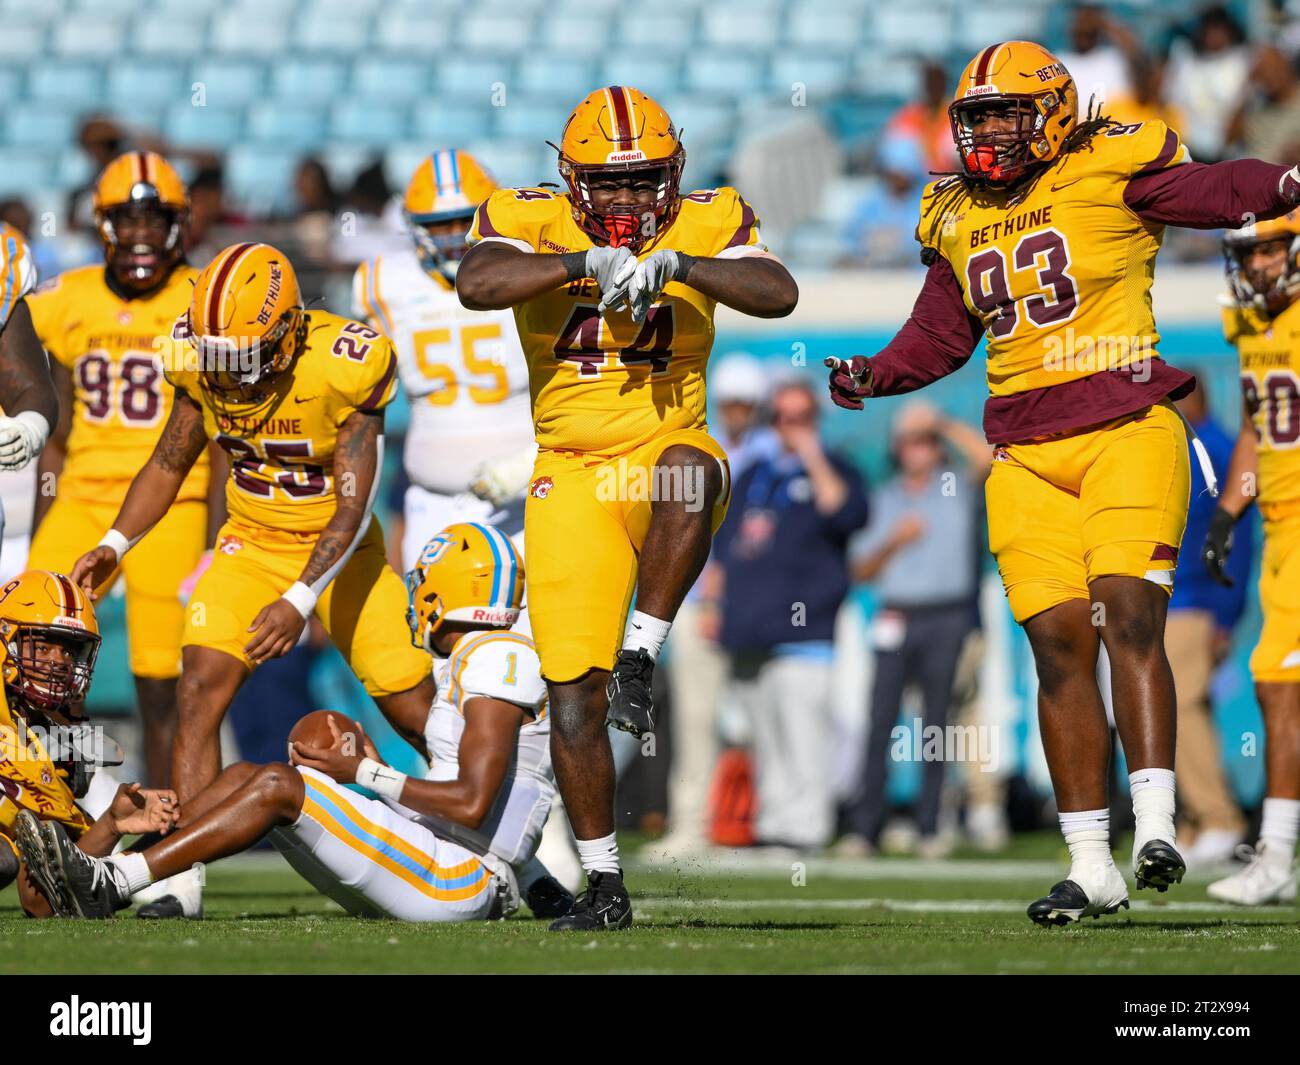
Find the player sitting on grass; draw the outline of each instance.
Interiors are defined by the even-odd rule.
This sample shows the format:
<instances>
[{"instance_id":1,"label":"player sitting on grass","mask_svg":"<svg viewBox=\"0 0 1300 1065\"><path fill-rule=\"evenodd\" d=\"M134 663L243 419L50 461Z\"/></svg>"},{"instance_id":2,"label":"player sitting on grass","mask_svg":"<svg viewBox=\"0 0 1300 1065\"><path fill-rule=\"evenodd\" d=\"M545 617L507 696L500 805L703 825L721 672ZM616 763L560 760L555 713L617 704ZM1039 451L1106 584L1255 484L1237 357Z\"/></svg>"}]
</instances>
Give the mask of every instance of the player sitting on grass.
<instances>
[{"instance_id":1,"label":"player sitting on grass","mask_svg":"<svg viewBox=\"0 0 1300 1065\"><path fill-rule=\"evenodd\" d=\"M137 784L122 785L105 813L93 823L77 802L89 786L93 737L83 719L72 717L71 708L87 694L100 642L97 620L87 595L61 574L31 569L6 583L0 591L0 672L4 676L0 696L0 890L16 880L23 909L33 917L49 916L52 910L36 890L29 872L20 865L17 847L25 824L36 825L43 819L58 823L69 844L96 856L110 853L123 835L167 829L177 818L176 798L173 792L143 789Z\"/></svg>"},{"instance_id":2,"label":"player sitting on grass","mask_svg":"<svg viewBox=\"0 0 1300 1065\"><path fill-rule=\"evenodd\" d=\"M455 524L429 542L408 579L412 641L438 658L438 694L425 727L432 764L426 780L408 778L385 764L359 726L322 710L301 720L290 735L291 764L233 765L185 806L179 829L142 852L99 861L80 852L59 825L42 825L31 841L29 862L42 873L42 887L64 916L106 917L129 904L131 894L153 881L246 849L274 828L270 838L302 876L352 914L420 921L461 921L505 916L519 904L516 876L535 915L550 917L566 912L573 901L534 857L555 789L550 763L545 687L532 641L508 629L518 617L525 582L521 560L508 539L487 525ZM383 798L370 800L341 785L358 782Z\"/></svg>"}]
</instances>

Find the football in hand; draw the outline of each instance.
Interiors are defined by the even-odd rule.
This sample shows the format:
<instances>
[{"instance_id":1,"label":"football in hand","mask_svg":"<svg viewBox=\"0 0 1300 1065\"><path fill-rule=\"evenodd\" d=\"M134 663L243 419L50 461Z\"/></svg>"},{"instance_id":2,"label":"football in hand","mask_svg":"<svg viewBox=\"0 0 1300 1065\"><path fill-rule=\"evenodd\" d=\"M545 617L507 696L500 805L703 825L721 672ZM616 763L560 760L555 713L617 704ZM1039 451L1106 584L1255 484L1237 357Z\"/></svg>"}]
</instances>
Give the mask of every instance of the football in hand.
<instances>
[{"instance_id":1,"label":"football in hand","mask_svg":"<svg viewBox=\"0 0 1300 1065\"><path fill-rule=\"evenodd\" d=\"M364 749L363 731L358 724L339 712L321 709L310 713L300 719L294 726L288 735L289 755L293 761L293 744L298 743L315 748L328 749L334 746L335 740L329 725L329 719L333 718L336 729L342 734L347 754L362 754Z\"/></svg>"}]
</instances>

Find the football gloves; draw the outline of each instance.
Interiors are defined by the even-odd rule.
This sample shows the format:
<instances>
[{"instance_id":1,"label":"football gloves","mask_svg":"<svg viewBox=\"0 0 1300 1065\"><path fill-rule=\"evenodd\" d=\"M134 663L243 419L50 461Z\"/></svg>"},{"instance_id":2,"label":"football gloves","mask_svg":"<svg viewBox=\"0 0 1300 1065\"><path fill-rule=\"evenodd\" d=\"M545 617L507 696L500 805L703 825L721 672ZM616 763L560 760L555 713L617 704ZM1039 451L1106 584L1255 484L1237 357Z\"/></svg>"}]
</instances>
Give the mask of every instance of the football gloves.
<instances>
[{"instance_id":1,"label":"football gloves","mask_svg":"<svg viewBox=\"0 0 1300 1065\"><path fill-rule=\"evenodd\" d=\"M599 313L617 306L623 299L623 286L616 283L615 277L631 262L635 266L635 258L628 247L594 247L586 251L585 262L585 276L595 279L602 297L598 309Z\"/></svg>"},{"instance_id":2,"label":"football gloves","mask_svg":"<svg viewBox=\"0 0 1300 1065\"><path fill-rule=\"evenodd\" d=\"M664 288L670 282L683 282L693 262L693 257L672 250L664 249L655 252L638 262L634 260L624 265L615 277L615 284L625 297L635 323L646 320L649 309L661 295ZM612 293L608 302L608 306L617 306L617 293Z\"/></svg>"},{"instance_id":3,"label":"football gloves","mask_svg":"<svg viewBox=\"0 0 1300 1065\"><path fill-rule=\"evenodd\" d=\"M1234 527L1237 519L1222 507L1218 507L1212 516L1201 552L1202 561L1211 578L1225 587L1231 587L1234 583L1233 579L1224 569L1232 547Z\"/></svg>"},{"instance_id":4,"label":"football gloves","mask_svg":"<svg viewBox=\"0 0 1300 1065\"><path fill-rule=\"evenodd\" d=\"M872 395L871 369L868 358L864 356L855 356L846 362L833 356L825 358L824 363L830 370L829 384L832 401L838 406L848 409L859 410L863 409L863 399Z\"/></svg>"},{"instance_id":5,"label":"football gloves","mask_svg":"<svg viewBox=\"0 0 1300 1065\"><path fill-rule=\"evenodd\" d=\"M479 467L469 488L473 494L499 508L514 500L523 497L529 485L537 456L537 447L534 443L524 450L489 460Z\"/></svg>"},{"instance_id":6,"label":"football gloves","mask_svg":"<svg viewBox=\"0 0 1300 1065\"><path fill-rule=\"evenodd\" d=\"M41 452L48 438L50 427L44 416L35 411L20 411L14 417L0 416L0 470L15 471L24 467Z\"/></svg>"}]
</instances>

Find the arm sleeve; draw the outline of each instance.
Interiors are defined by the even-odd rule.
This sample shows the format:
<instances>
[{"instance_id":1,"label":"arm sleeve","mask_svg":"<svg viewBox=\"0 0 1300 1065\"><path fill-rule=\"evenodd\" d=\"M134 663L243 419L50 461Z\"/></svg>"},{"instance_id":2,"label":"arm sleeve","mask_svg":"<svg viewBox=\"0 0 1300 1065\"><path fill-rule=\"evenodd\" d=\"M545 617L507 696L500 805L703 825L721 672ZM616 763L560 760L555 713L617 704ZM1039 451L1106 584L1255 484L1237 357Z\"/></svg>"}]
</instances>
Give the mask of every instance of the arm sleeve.
<instances>
[{"instance_id":1,"label":"arm sleeve","mask_svg":"<svg viewBox=\"0 0 1300 1065\"><path fill-rule=\"evenodd\" d=\"M1146 222L1201 229L1234 228L1247 224L1250 215L1265 220L1285 213L1294 206L1282 196L1280 184L1290 168L1253 159L1241 159L1209 164L1188 163L1168 168L1138 172L1129 179L1124 192L1125 204Z\"/></svg>"},{"instance_id":2,"label":"arm sleeve","mask_svg":"<svg viewBox=\"0 0 1300 1065\"><path fill-rule=\"evenodd\" d=\"M982 323L966 308L959 282L946 259L940 255L932 260L911 315L893 339L871 361L873 395L892 395L914 391L956 371L968 361L983 333Z\"/></svg>"}]
</instances>

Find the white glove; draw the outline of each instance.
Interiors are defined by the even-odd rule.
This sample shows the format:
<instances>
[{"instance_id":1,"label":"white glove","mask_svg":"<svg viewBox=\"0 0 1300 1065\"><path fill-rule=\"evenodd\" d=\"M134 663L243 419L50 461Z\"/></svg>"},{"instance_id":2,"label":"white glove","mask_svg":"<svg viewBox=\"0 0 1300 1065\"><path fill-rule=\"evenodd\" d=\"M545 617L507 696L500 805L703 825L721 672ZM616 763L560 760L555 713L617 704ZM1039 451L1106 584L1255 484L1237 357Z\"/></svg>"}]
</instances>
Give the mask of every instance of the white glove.
<instances>
[{"instance_id":1,"label":"white glove","mask_svg":"<svg viewBox=\"0 0 1300 1065\"><path fill-rule=\"evenodd\" d=\"M585 264L586 276L595 278L602 297L598 310L599 314L618 305L610 298L616 293L615 277L626 265L629 261L635 266L635 258L627 247L593 247L586 252Z\"/></svg>"},{"instance_id":2,"label":"white glove","mask_svg":"<svg viewBox=\"0 0 1300 1065\"><path fill-rule=\"evenodd\" d=\"M660 296L667 283L676 280L683 263L677 252L665 249L654 252L629 270L625 267L626 277L616 276L615 282L624 281L626 285L627 301L631 310L633 321L640 322L645 319L651 306Z\"/></svg>"},{"instance_id":3,"label":"white glove","mask_svg":"<svg viewBox=\"0 0 1300 1065\"><path fill-rule=\"evenodd\" d=\"M41 452L49 436L50 426L44 416L35 411L20 411L14 417L0 416L0 470L16 471L24 467Z\"/></svg>"},{"instance_id":4,"label":"white glove","mask_svg":"<svg viewBox=\"0 0 1300 1065\"><path fill-rule=\"evenodd\" d=\"M473 494L499 508L523 496L530 482L537 454L537 446L535 443L522 451L489 460L480 466L469 489Z\"/></svg>"}]
</instances>

